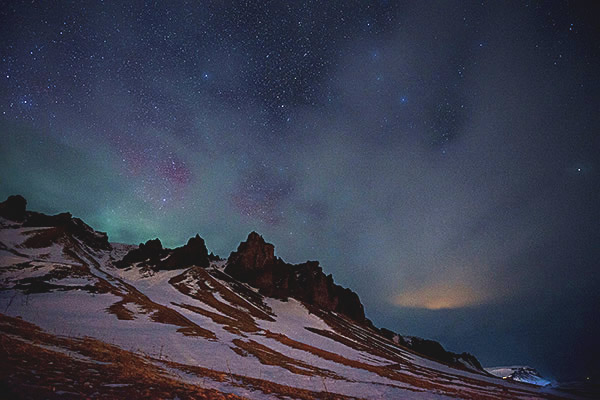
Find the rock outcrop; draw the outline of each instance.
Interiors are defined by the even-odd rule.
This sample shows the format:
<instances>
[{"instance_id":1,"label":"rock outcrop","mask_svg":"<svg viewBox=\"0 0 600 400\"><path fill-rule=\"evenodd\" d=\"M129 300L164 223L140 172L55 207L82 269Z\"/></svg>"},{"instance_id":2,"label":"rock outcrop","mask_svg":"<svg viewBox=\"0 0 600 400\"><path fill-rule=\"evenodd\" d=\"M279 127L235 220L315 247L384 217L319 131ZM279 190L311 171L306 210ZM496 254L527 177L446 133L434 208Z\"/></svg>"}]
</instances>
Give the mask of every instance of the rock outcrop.
<instances>
[{"instance_id":1,"label":"rock outcrop","mask_svg":"<svg viewBox=\"0 0 600 400\"><path fill-rule=\"evenodd\" d=\"M173 249L163 248L162 244L158 238L149 240L145 243L140 243L139 247L128 252L123 259L114 264L119 268L125 268L137 264L157 270L169 270L185 268L192 266L208 267L213 256L209 255L204 240L198 235L189 239L186 245Z\"/></svg>"},{"instance_id":2,"label":"rock outcrop","mask_svg":"<svg viewBox=\"0 0 600 400\"><path fill-rule=\"evenodd\" d=\"M13 221L20 222L24 220L26 216L26 206L27 202L22 196L18 195L14 195L8 197L5 201L0 203L0 216Z\"/></svg>"},{"instance_id":3,"label":"rock outcrop","mask_svg":"<svg viewBox=\"0 0 600 400\"><path fill-rule=\"evenodd\" d=\"M264 295L272 297L284 298L291 297L315 306L327 311L335 311L345 315L358 322L366 322L363 307L357 294L350 290L335 284L331 275L325 275L317 261L308 261L304 263L295 265L289 264L274 255L274 245L267 243L257 232L251 232L246 241L241 243L236 251L231 253L226 265L225 272L234 278L257 288Z\"/></svg>"},{"instance_id":4,"label":"rock outcrop","mask_svg":"<svg viewBox=\"0 0 600 400\"><path fill-rule=\"evenodd\" d=\"M23 197L19 195L9 196L6 201L0 203L0 216L16 222L22 222L22 227L37 227L54 228L54 235L44 235L47 237L53 237L57 240L65 234L76 238L80 240L90 247L96 250L107 250L111 249L106 233L96 231L86 224L79 218L75 218L69 213L62 213L54 215L47 215L42 213L27 211L26 206L27 202Z\"/></svg>"},{"instance_id":5,"label":"rock outcrop","mask_svg":"<svg viewBox=\"0 0 600 400\"><path fill-rule=\"evenodd\" d=\"M189 239L186 245L174 249L168 257L161 263L160 268L163 269L173 269L187 267L194 265L206 268L210 265L210 260L207 248L206 249L205 241L197 234L196 236Z\"/></svg>"},{"instance_id":6,"label":"rock outcrop","mask_svg":"<svg viewBox=\"0 0 600 400\"><path fill-rule=\"evenodd\" d=\"M465 352L459 354L448 351L437 341L411 336L403 336L384 328L379 329L380 334L395 343L410 349L418 353L461 369L468 369L483 370L483 368L475 356Z\"/></svg>"},{"instance_id":7,"label":"rock outcrop","mask_svg":"<svg viewBox=\"0 0 600 400\"><path fill-rule=\"evenodd\" d=\"M125 268L137 263L142 263L146 265L155 265L161 262L161 259L165 257L168 253L168 250L163 248L161 241L157 238L155 239L149 240L144 243L140 243L138 248L130 251L124 256L122 260L116 262L115 265L119 268Z\"/></svg>"}]
</instances>

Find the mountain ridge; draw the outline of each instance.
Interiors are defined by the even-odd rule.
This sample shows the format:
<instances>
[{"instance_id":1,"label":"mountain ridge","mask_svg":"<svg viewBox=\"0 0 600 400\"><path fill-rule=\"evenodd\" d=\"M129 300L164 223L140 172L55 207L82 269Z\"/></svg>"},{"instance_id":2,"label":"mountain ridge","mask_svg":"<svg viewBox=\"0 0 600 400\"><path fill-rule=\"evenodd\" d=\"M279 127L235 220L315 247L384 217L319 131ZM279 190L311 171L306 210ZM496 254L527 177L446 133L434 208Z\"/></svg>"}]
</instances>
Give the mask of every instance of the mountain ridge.
<instances>
[{"instance_id":1,"label":"mountain ridge","mask_svg":"<svg viewBox=\"0 0 600 400\"><path fill-rule=\"evenodd\" d=\"M377 328L365 317L364 308L358 295L349 288L344 288L334 283L332 274L324 275L318 261L308 261L295 265L287 263L274 255L275 245L266 242L258 232L252 231L248 236L228 258L224 272L235 278L256 288L263 294L269 297L284 298L291 297L329 311L337 311L375 330L388 339L435 360L463 367L465 362L479 370L484 371L479 362L473 355L466 353L459 354L446 351L437 341L419 338L409 339L386 328ZM205 241L197 234L184 245L174 249L164 248L159 238L151 239L126 253L122 259L114 263L119 268L126 268L134 265L157 270L179 269L195 265L205 268L218 257L208 253ZM51 216L26 210L26 199L20 195L12 195L0 204L0 216L19 222L28 227L51 227L67 229L86 243L90 242L94 248L106 249L111 247L106 233L94 231L91 227L69 213L61 213Z\"/></svg>"},{"instance_id":2,"label":"mountain ridge","mask_svg":"<svg viewBox=\"0 0 600 400\"><path fill-rule=\"evenodd\" d=\"M225 270L229 275L258 289L266 296L283 298L292 297L329 311L337 311L376 330L385 337L391 340L396 340L398 344L439 361L461 367L467 364L483 371L480 363L474 356L468 353L459 354L446 351L441 344L433 340L418 338L411 340L388 329L375 327L365 316L364 308L358 295L349 288L344 288L334 283L332 274L324 275L318 261L309 261L295 265L287 263L274 255L275 245L266 242L262 236L253 230L248 236L228 258ZM184 245L171 250L163 247L159 238L151 239L128 252L121 260L116 262L117 267L124 268L136 264L161 270L175 269L195 265L206 267L218 257L209 254L203 239L197 234ZM15 195L0 204L0 216L10 216L24 222L25 226L68 226L84 224L85 228L80 232L88 232L93 229L68 213L62 213L52 216L26 211L26 201L21 195ZM101 238L107 240L100 246L104 248L110 246L107 235L100 231ZM88 235L82 237L89 240Z\"/></svg>"},{"instance_id":3,"label":"mountain ridge","mask_svg":"<svg viewBox=\"0 0 600 400\"><path fill-rule=\"evenodd\" d=\"M0 331L15 326L14 316L20 316L44 329L59 330L66 324L87 335L123 348L140 346L146 350L133 352L126 357L143 357L146 363L155 364L170 378L174 369L178 381L205 385L205 379L221 393L233 393L251 398L269 398L270 391L293 398L394 398L408 390L411 398L426 398L431 391L454 398L505 398L527 393L535 398L556 398L519 385L508 385L486 373L472 355L447 352L436 342L402 336L385 329L376 328L364 315L364 309L357 294L334 283L314 260L293 266L274 256L274 247L253 231L225 261L209 253L203 240L198 234L178 249L165 249L157 238L137 246L109 243L107 235L96 231L68 213L48 216L26 210L26 200L19 196L12 196L0 205L0 303L5 313L10 313ZM120 395L141 396L141 388L129 383ZM237 377L224 384L219 371ZM1 380L23 385L21 381L0 374ZM29 343L25 332L17 331L18 341ZM229 359L236 360L235 375L230 369ZM28 344L27 351L39 353L37 347ZM181 378L181 370L196 377ZM47 337L48 345L62 340ZM262 376L263 367L269 374L269 380ZM195 356L198 346L204 350ZM78 340L69 333L68 340Z\"/></svg>"}]
</instances>

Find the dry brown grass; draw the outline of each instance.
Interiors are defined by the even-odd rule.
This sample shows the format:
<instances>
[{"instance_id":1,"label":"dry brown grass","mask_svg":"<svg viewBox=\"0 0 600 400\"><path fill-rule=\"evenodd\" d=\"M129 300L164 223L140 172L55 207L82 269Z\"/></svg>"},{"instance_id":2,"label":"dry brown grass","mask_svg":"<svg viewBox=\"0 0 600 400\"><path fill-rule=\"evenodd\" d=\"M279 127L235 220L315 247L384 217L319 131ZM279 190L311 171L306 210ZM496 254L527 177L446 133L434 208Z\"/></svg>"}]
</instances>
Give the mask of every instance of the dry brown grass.
<instances>
[{"instance_id":1,"label":"dry brown grass","mask_svg":"<svg viewBox=\"0 0 600 400\"><path fill-rule=\"evenodd\" d=\"M50 246L56 243L65 242L66 238L65 233L66 231L64 227L49 227L40 229L30 230L24 233L29 237L18 247L25 248L45 248Z\"/></svg>"},{"instance_id":2,"label":"dry brown grass","mask_svg":"<svg viewBox=\"0 0 600 400\"><path fill-rule=\"evenodd\" d=\"M199 307L194 306L182 303L171 303L178 307L183 308L209 318L216 323L224 327L224 329L234 334L245 337L244 332L257 332L259 329L255 322L249 323L245 320L240 320L212 312Z\"/></svg>"},{"instance_id":3,"label":"dry brown grass","mask_svg":"<svg viewBox=\"0 0 600 400\"><path fill-rule=\"evenodd\" d=\"M311 307L310 310L316 314L333 329L334 332L326 330L320 330L312 328L307 328L313 332L342 343L349 347L359 351L364 351L376 356L389 360L394 363L402 364L406 364L406 357L402 355L400 351L396 350L399 346L375 333L372 329L358 325L357 323L341 315L336 315ZM408 349L401 348L412 354L416 354Z\"/></svg>"},{"instance_id":4,"label":"dry brown grass","mask_svg":"<svg viewBox=\"0 0 600 400\"><path fill-rule=\"evenodd\" d=\"M237 334L256 332L260 330L254 319L273 320L268 314L257 306L249 303L223 285L202 268L198 267L194 267L179 275L170 279L169 283L182 293L206 304L226 315L223 316L195 306L184 304L176 304L176 305L210 318L215 322L221 324L230 332ZM192 291L184 282L191 277L197 286L198 290ZM227 303L218 300L213 293L218 293Z\"/></svg>"},{"instance_id":5,"label":"dry brown grass","mask_svg":"<svg viewBox=\"0 0 600 400\"><path fill-rule=\"evenodd\" d=\"M53 263L53 269L43 275L19 279L15 279L10 288L21 290L24 294L45 293L56 291L85 290L91 293L106 293L110 291L110 285L105 285L97 279L95 275L91 274L88 267L84 265L68 265ZM83 285L61 285L58 281L67 278L79 278L88 279L90 283ZM19 265L19 269L28 269L35 270L37 267L29 263Z\"/></svg>"},{"instance_id":6,"label":"dry brown grass","mask_svg":"<svg viewBox=\"0 0 600 400\"><path fill-rule=\"evenodd\" d=\"M135 304L143 313L147 314L155 322L173 325L179 327L178 331L185 335L202 337L207 339L216 340L216 335L212 332L199 326L171 308L154 302L134 287L115 277L109 277L113 282L109 282L102 277L92 273L88 264L95 261L83 257L79 254L85 254L85 250L80 247L77 243L73 242L66 246L63 251L64 255L76 263L68 265L57 265L53 270L42 276L27 278L17 281L13 288L21 290L26 294L48 292L56 290L83 290L93 293L109 293L122 298L107 308L107 312L114 315L120 320L135 320L135 313L125 307L126 304ZM81 278L88 278L91 283L83 286L65 286L58 284L50 283L53 279L58 280L68 277Z\"/></svg>"},{"instance_id":7,"label":"dry brown grass","mask_svg":"<svg viewBox=\"0 0 600 400\"><path fill-rule=\"evenodd\" d=\"M124 350L91 338L67 338L52 335L25 321L0 314L0 398L20 399L31 398L55 398L78 399L96 397L115 399L144 399L149 398L164 399L178 397L182 399L242 399L243 397L201 387L180 381L159 365L218 382L226 382L233 386L261 392L279 397L306 400L350 400L356 398L323 391L319 392L296 388L260 379L162 360ZM114 382L123 386L117 387L105 386ZM39 346L53 346L49 350Z\"/></svg>"},{"instance_id":8,"label":"dry brown grass","mask_svg":"<svg viewBox=\"0 0 600 400\"><path fill-rule=\"evenodd\" d=\"M141 399L146 398L173 398L177 396L182 399L242 399L242 397L231 394L226 394L213 389L206 389L177 380L149 359L142 356L90 338L78 339L59 337L45 333L35 326L18 319L0 315L0 379L2 392L0 396L13 399L32 398L56 398L79 399L92 397ZM109 384L119 384L122 386L106 386ZM50 350L42 346L53 346Z\"/></svg>"},{"instance_id":9,"label":"dry brown grass","mask_svg":"<svg viewBox=\"0 0 600 400\"><path fill-rule=\"evenodd\" d=\"M154 302L138 290L133 286L119 280L120 290L113 286L112 293L122 298L122 300L108 307L107 311L115 315L120 319L127 319L134 318L134 314L124 306L127 304L134 304L138 306L141 311L149 315L151 320L155 322L177 326L179 327L178 331L188 336L197 336L212 340L216 340L216 335L212 332L201 327L173 309L163 305Z\"/></svg>"},{"instance_id":10,"label":"dry brown grass","mask_svg":"<svg viewBox=\"0 0 600 400\"><path fill-rule=\"evenodd\" d=\"M231 385L260 391L266 394L274 395L280 398L306 400L360 400L359 398L328 392L324 387L324 391L313 391L285 385L262 379L249 377L233 373L228 373L220 372L197 366L192 366L169 361L164 363L170 367L177 369L187 373L193 374L200 378L206 377L220 382L224 382L228 381Z\"/></svg>"},{"instance_id":11,"label":"dry brown grass","mask_svg":"<svg viewBox=\"0 0 600 400\"><path fill-rule=\"evenodd\" d=\"M394 371L404 370L416 375L424 382L432 382L437 386L450 384L473 388L478 391L482 391L481 396L470 393L461 395L467 398L479 398L486 399L491 397L484 392L503 392L500 398L512 398L519 396L538 398L557 398L554 396L546 394L541 395L528 389L535 389L535 387L526 384L522 384L523 389L513 388L509 390L499 380L499 384L491 383L474 378L446 373L416 364L407 359L406 354L413 355L443 364L439 361L415 352L411 349L400 346L381 336L368 327L361 326L341 315L335 315L315 308L310 310L319 315L335 332L321 330L310 328L308 330L344 344L350 347L391 361L392 363L384 368ZM343 336L336 332L344 332ZM347 336L353 340L347 340ZM491 398L497 398L495 394Z\"/></svg>"},{"instance_id":12,"label":"dry brown grass","mask_svg":"<svg viewBox=\"0 0 600 400\"><path fill-rule=\"evenodd\" d=\"M112 283L98 276L99 284L107 288L111 294L121 297L121 301L115 303L106 309L106 311L113 314L119 319L126 320L135 318L135 314L125 307L126 304L134 304L144 313L149 315L151 319L155 322L178 326L179 328L177 331L187 336L197 336L212 340L216 340L216 335L212 332L199 326L182 315L175 310L155 302L142 293L133 286L114 276L108 276ZM83 259L74 251L66 248L65 253L73 259L85 265L89 262L94 263L97 268L102 269L93 259ZM74 245L79 251L86 253L80 246Z\"/></svg>"},{"instance_id":13,"label":"dry brown grass","mask_svg":"<svg viewBox=\"0 0 600 400\"><path fill-rule=\"evenodd\" d=\"M504 386L460 376L453 376L447 383L451 381L453 385L470 387L469 391L451 387L438 381L440 376L432 373L422 377L401 372L388 366L374 365L360 361L349 359L340 355L296 341L284 335L267 331L264 335L292 348L305 351L324 359L343 365L368 371L389 379L411 385L416 388L443 394L456 398L491 400L517 398L521 396L529 396L533 398L541 398L539 394L524 389L508 389ZM545 394L542 398L555 398ZM492 390L502 392L496 395ZM406 370L415 374L416 371Z\"/></svg>"},{"instance_id":14,"label":"dry brown grass","mask_svg":"<svg viewBox=\"0 0 600 400\"><path fill-rule=\"evenodd\" d=\"M232 349L242 356L250 354L257 358L263 364L277 366L285 369L295 374L307 376L317 376L335 379L342 380L345 379L331 371L310 365L304 362L287 356L253 340L245 341L238 339L234 339L233 343L236 347Z\"/></svg>"},{"instance_id":15,"label":"dry brown grass","mask_svg":"<svg viewBox=\"0 0 600 400\"><path fill-rule=\"evenodd\" d=\"M128 304L126 300L122 300L115 303L108 307L106 310L110 313L114 315L120 320L133 320L136 318L134 312L126 308L125 305Z\"/></svg>"}]
</instances>

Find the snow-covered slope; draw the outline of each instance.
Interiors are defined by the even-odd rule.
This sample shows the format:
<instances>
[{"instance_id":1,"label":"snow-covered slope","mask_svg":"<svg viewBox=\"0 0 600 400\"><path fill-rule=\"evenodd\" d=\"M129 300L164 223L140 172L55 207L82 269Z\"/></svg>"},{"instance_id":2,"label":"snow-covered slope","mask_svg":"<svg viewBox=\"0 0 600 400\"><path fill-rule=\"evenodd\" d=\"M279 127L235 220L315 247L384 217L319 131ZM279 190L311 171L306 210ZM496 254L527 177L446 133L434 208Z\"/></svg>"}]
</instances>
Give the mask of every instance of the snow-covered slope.
<instances>
[{"instance_id":1,"label":"snow-covered slope","mask_svg":"<svg viewBox=\"0 0 600 400\"><path fill-rule=\"evenodd\" d=\"M474 368L457 369L418 354L382 336L378 330L335 311L327 311L299 300L267 297L254 287L236 280L224 272L224 261L213 258L207 266L172 267L165 259L188 259L184 249L159 259L169 269L159 270L144 262L133 262L131 266L114 266L136 246L112 244L107 248L101 241L90 244L75 231L59 226L28 227L26 222L1 218L0 226L0 386L8 390L7 396L31 398L80 397L178 398L323 399L441 399L446 398L507 399L561 398L556 394L530 386L499 379Z\"/></svg>"},{"instance_id":2,"label":"snow-covered slope","mask_svg":"<svg viewBox=\"0 0 600 400\"><path fill-rule=\"evenodd\" d=\"M523 382L539 386L549 386L552 382L540 376L539 372L533 368L526 366L511 366L509 367L497 367L485 368L485 370L495 376L505 379L521 382Z\"/></svg>"}]
</instances>

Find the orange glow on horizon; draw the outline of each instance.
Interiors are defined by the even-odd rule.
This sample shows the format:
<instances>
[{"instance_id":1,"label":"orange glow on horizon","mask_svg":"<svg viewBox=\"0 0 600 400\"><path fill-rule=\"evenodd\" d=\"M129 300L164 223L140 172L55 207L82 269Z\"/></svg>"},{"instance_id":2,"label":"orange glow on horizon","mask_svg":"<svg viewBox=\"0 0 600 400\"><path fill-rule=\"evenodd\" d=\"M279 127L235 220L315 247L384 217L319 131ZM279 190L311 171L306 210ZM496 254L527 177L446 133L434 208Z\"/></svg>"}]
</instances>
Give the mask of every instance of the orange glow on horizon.
<instances>
[{"instance_id":1,"label":"orange glow on horizon","mask_svg":"<svg viewBox=\"0 0 600 400\"><path fill-rule=\"evenodd\" d=\"M471 287L463 284L438 284L415 290L403 292L393 297L392 302L398 306L412 308L422 308L431 310L452 309L467 307L483 303L490 298L475 290Z\"/></svg>"}]
</instances>

